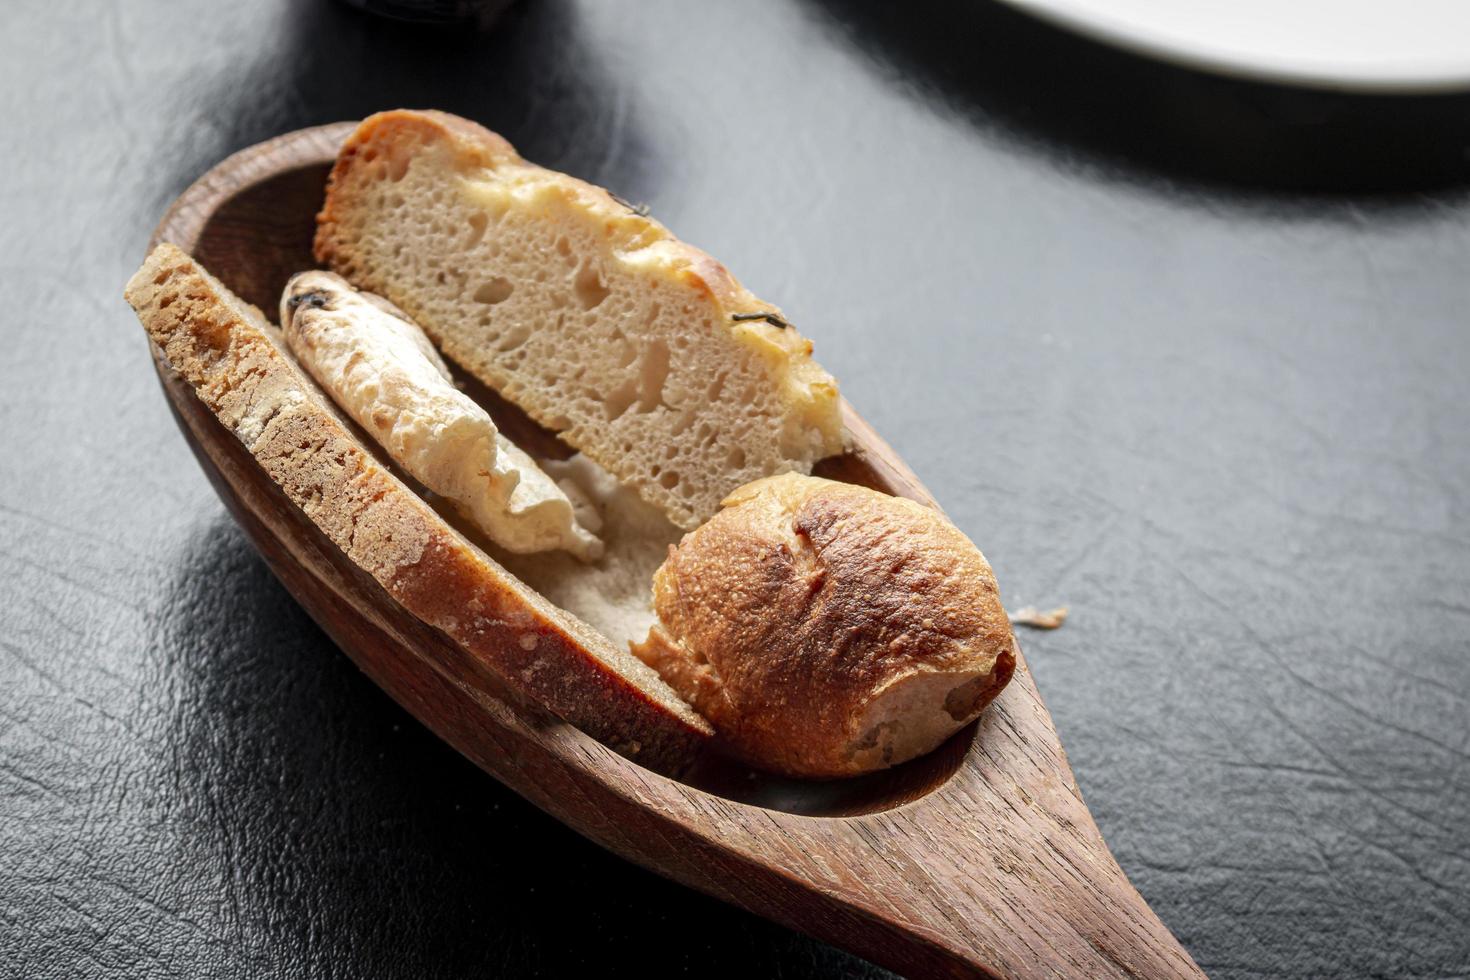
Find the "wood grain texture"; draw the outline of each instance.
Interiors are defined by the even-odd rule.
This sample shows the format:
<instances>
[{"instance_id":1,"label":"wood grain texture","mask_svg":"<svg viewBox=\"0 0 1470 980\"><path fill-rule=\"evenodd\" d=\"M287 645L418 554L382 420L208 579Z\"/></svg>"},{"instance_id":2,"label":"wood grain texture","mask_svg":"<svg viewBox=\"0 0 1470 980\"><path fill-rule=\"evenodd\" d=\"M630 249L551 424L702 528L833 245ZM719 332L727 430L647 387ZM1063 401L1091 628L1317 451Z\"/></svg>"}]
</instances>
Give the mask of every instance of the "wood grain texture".
<instances>
[{"instance_id":1,"label":"wood grain texture","mask_svg":"<svg viewBox=\"0 0 1470 980\"><path fill-rule=\"evenodd\" d=\"M532 705L519 703L448 638L408 615L313 526L164 362L157 368L180 426L217 491L281 581L364 672L421 721L475 763L561 821L633 862L911 975L1195 977L1201 972L1126 879L1093 823L1023 657L1011 684L978 721L933 755L887 773L827 785L752 778L712 764L679 782L646 771ZM270 310L288 274L310 266L310 232L329 162L352 123L294 132L243 151L211 170L176 201L153 236L188 250L245 299ZM849 406L844 406L854 452L823 464L818 472L933 504L919 480Z\"/></svg>"}]
</instances>

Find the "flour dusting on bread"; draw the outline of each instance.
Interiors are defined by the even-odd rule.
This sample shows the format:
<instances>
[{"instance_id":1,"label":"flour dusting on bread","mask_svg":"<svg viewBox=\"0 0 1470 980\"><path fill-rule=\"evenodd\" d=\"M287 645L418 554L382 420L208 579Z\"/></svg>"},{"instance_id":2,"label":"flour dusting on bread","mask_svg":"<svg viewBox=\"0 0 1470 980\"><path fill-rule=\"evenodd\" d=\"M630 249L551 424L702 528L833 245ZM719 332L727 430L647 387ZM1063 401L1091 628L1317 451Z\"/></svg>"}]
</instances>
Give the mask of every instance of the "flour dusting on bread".
<instances>
[{"instance_id":1,"label":"flour dusting on bread","mask_svg":"<svg viewBox=\"0 0 1470 980\"><path fill-rule=\"evenodd\" d=\"M389 453L393 460L427 489L446 498L493 541L514 554L563 549L585 561L601 555L602 543L576 519L572 502L526 453L500 433L487 411L455 387L448 368L418 326L390 304L370 294L359 293L340 276L315 270L294 276L281 297L281 325L291 352L343 409Z\"/></svg>"}]
</instances>

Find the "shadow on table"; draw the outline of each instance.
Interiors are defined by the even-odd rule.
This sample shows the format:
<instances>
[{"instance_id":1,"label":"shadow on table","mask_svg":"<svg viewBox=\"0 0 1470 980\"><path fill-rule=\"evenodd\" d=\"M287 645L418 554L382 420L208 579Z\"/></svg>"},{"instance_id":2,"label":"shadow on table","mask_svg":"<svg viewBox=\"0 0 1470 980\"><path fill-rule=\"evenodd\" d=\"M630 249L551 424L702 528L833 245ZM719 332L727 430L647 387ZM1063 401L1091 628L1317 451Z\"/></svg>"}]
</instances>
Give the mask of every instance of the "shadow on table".
<instances>
[{"instance_id":1,"label":"shadow on table","mask_svg":"<svg viewBox=\"0 0 1470 980\"><path fill-rule=\"evenodd\" d=\"M631 974L666 975L717 960L744 975L772 975L797 962L834 975L886 975L854 958L637 869L549 819L447 747L381 693L318 629L276 582L233 523L223 515L198 533L183 551L158 633L167 681L176 685L176 714L162 750L174 763L176 813L190 845L171 872L192 883L222 874L237 921L218 931L251 937L236 951L242 962L272 961L289 975L415 976Z\"/></svg>"},{"instance_id":2,"label":"shadow on table","mask_svg":"<svg viewBox=\"0 0 1470 980\"><path fill-rule=\"evenodd\" d=\"M1055 159L1076 157L1111 174L1210 185L1225 190L1367 194L1470 187L1470 95L1413 98L1351 95L1232 80L1140 58L1063 31L994 2L921 0L900 4L838 0L803 0L816 17L830 24L880 71L976 125Z\"/></svg>"},{"instance_id":3,"label":"shadow on table","mask_svg":"<svg viewBox=\"0 0 1470 980\"><path fill-rule=\"evenodd\" d=\"M372 16L331 0L295 0L276 26L276 42L251 63L226 72L198 100L226 125L228 146L198 147L200 173L228 152L296 128L363 117L373 112L395 108L438 108L484 123L507 138L526 158L606 186L630 200L645 200L659 184L662 158L650 149L604 59L617 55L588 45L571 0L539 0L514 4L491 26L413 24Z\"/></svg>"}]
</instances>

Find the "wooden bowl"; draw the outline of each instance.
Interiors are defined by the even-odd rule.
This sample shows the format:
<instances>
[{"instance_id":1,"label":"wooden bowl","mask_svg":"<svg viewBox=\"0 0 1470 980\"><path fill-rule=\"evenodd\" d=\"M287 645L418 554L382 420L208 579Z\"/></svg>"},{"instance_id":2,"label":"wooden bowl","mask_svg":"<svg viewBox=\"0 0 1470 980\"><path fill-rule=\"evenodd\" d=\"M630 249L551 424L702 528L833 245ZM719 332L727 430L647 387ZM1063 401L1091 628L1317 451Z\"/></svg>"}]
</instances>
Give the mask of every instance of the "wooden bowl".
<instances>
[{"instance_id":1,"label":"wooden bowl","mask_svg":"<svg viewBox=\"0 0 1470 980\"><path fill-rule=\"evenodd\" d=\"M634 862L904 973L922 975L1197 977L1203 974L1135 890L1111 856L1082 799L1049 715L1022 658L1011 683L979 720L933 754L882 774L821 784L778 779L708 760L678 780L645 769L502 688L491 673L445 636L410 615L339 551L273 483L154 350L158 372L178 421L213 485L281 582L358 666L416 718L490 774L579 832ZM289 275L314 265L310 243L329 165L352 123L296 131L236 153L204 175L173 204L153 236L187 250L244 299L271 311ZM917 478L848 405L844 407L855 450L818 466L819 474L934 503ZM531 442L549 438L516 412L503 427Z\"/></svg>"}]
</instances>

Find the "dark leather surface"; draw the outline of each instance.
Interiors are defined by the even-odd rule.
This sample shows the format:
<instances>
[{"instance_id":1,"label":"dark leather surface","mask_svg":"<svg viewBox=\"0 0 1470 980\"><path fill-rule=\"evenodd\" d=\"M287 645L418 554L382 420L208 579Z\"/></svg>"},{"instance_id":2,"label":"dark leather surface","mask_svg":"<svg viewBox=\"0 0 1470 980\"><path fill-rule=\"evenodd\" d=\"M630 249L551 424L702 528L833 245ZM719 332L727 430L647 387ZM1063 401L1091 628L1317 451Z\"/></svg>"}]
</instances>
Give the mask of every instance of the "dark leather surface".
<instances>
[{"instance_id":1,"label":"dark leather surface","mask_svg":"<svg viewBox=\"0 0 1470 980\"><path fill-rule=\"evenodd\" d=\"M1071 604L1064 630L1027 637L1030 658L1092 809L1125 870L1213 976L1438 977L1470 973L1470 280L1469 101L1348 99L1230 83L1130 60L980 4L763 0L742 5L527 0L490 33L416 31L319 0L8 4L0 39L0 99L6 121L0 233L0 460L0 974L19 977L418 977L581 972L863 976L863 963L620 863L546 818L439 744L354 670L277 586L222 511L170 420L121 289L164 205L223 154L284 130L402 104L451 108L498 128L532 158L611 186L718 256L814 337L820 358L995 563L1008 603Z\"/></svg>"}]
</instances>

